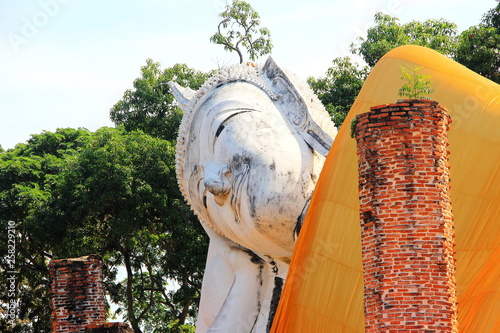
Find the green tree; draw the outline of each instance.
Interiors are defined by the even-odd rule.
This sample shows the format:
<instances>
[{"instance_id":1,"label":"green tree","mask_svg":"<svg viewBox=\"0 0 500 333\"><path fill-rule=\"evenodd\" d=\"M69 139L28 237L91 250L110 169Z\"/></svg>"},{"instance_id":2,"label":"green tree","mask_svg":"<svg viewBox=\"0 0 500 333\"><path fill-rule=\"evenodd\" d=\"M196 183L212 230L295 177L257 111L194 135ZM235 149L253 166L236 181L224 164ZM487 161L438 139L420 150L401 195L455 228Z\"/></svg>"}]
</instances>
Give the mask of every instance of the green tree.
<instances>
[{"instance_id":1,"label":"green tree","mask_svg":"<svg viewBox=\"0 0 500 333\"><path fill-rule=\"evenodd\" d=\"M0 225L6 230L10 220L15 221L16 237L16 299L20 301L19 319L13 327L4 316L0 320L0 332L50 332L48 290L48 261L53 258L64 258L97 253L105 258L105 282L107 293L119 306L119 312L132 323L136 332L144 328L151 332L189 332L196 313L207 248L207 239L198 221L186 206L176 183L174 167L174 148L171 142L136 131L128 132L123 129L104 128L94 133L84 130L62 129L33 136L26 144L19 144L16 148L0 154ZM7 233L1 233L0 239L1 268L5 271L10 270L7 254ZM5 287L0 289L0 302L4 312L10 298ZM117 269L125 266L126 278L116 282ZM0 280L5 286L7 276L2 273Z\"/></svg>"},{"instance_id":2,"label":"green tree","mask_svg":"<svg viewBox=\"0 0 500 333\"><path fill-rule=\"evenodd\" d=\"M160 69L160 64L150 59L146 59L146 65L141 68L141 77L137 78L133 83L133 89L126 90L121 100L116 103L110 110L110 118L117 125L123 125L127 131L140 130L150 135L171 141L176 140L179 125L183 114L176 104L170 89L167 83L173 81L196 90L203 84L208 77L208 74L192 69L183 64L177 64L170 68L163 70Z\"/></svg>"},{"instance_id":3,"label":"green tree","mask_svg":"<svg viewBox=\"0 0 500 333\"><path fill-rule=\"evenodd\" d=\"M483 16L482 20L482 24L487 27L493 27L499 29L500 29L500 2L496 7L491 9L486 13Z\"/></svg>"},{"instance_id":4,"label":"green tree","mask_svg":"<svg viewBox=\"0 0 500 333\"><path fill-rule=\"evenodd\" d=\"M359 37L356 43L351 44L352 53L362 56L369 67L362 67L353 64L348 57L338 58L333 61L334 66L328 69L324 78L309 78L308 82L325 106L327 110L331 115L336 126L340 127L359 92L369 72L369 68L374 66L381 57L394 48L404 45L413 44L424 46L434 49L446 55L451 55L456 47L456 36L457 32L456 25L443 19L438 20L430 19L423 22L415 21L405 24L400 24L398 18L378 12L375 16L375 27L368 29L366 38Z\"/></svg>"},{"instance_id":5,"label":"green tree","mask_svg":"<svg viewBox=\"0 0 500 333\"><path fill-rule=\"evenodd\" d=\"M333 66L328 69L325 76L317 78L311 77L308 78L309 85L324 105L331 116L336 126L340 127L343 122L362 86L367 76L369 71L368 67L360 67L352 63L349 57L337 58L333 60Z\"/></svg>"},{"instance_id":6,"label":"green tree","mask_svg":"<svg viewBox=\"0 0 500 333\"><path fill-rule=\"evenodd\" d=\"M35 332L46 333L50 332L50 314L48 293L49 287L47 264L53 255L51 246L46 242L46 234L50 234L51 230L41 233L37 233L38 225L36 213L50 202L52 190L57 182L57 178L64 166L64 160L78 153L84 145L90 134L86 129L59 129L55 132L45 132L31 137L26 144L19 144L13 149L0 153L0 228L5 231L9 225L9 221L14 221L15 239L14 269L10 268L7 258L8 245L7 232L0 233L0 266L3 272L14 270L18 272L15 276L15 297L10 297L6 288L0 288L0 301L3 313L7 310L6 306L11 299L17 300L19 304L19 312L16 323L12 326L4 315L0 317L0 332ZM3 286L7 286L7 274L0 274L0 281Z\"/></svg>"},{"instance_id":7,"label":"green tree","mask_svg":"<svg viewBox=\"0 0 500 333\"><path fill-rule=\"evenodd\" d=\"M105 257L108 270L106 283L109 294L120 306L118 311L130 322L135 332L140 333L143 327L153 332L164 332L169 324L169 332L182 332L181 327L196 313L207 246L207 240L199 223L184 203L176 182L174 166L175 153L173 145L168 141L135 131L127 132L121 129L102 128L92 135L87 146L77 155L67 160L65 169L60 173L57 185L52 192L51 201L37 213L38 232L51 231L46 237L56 257L78 256L97 252ZM126 278L118 283L114 282L118 266L125 266Z\"/></svg>"},{"instance_id":8,"label":"green tree","mask_svg":"<svg viewBox=\"0 0 500 333\"><path fill-rule=\"evenodd\" d=\"M180 332L187 329L185 324L188 318L192 318L197 311L198 299L208 240L199 223L185 203L178 188L173 167L173 149L170 158L172 172L169 173L168 197L175 198L164 212L170 217L162 223L163 229L158 227L157 231L140 232L140 236L145 238L133 244L148 244L149 253L157 253L148 257L150 270L142 270L143 266L134 266L136 255L131 255L129 260L123 251L117 251L121 259L114 259L118 265L126 265L130 259L130 269L127 269L127 279L119 286L115 286L114 300L122 305L119 310L129 318L131 322L136 322L135 327L141 326L151 331L160 332ZM145 66L141 68L141 77L134 80L134 89L126 91L122 99L115 104L110 112L111 118L117 125L123 125L126 132L133 133L136 129L160 139L165 139L174 146L182 114L170 92L167 82L173 81L196 90L204 83L209 75L180 64L161 71L160 64L148 59ZM161 265L157 260L163 256L170 258ZM145 292L136 293L145 288L151 291L148 299ZM178 288L173 288L165 284L173 281ZM134 163L141 164L141 158ZM149 229L153 228L153 224L149 223ZM174 270L173 262L178 265ZM138 214L135 210L129 214ZM164 240L168 236L169 241Z\"/></svg>"},{"instance_id":9,"label":"green tree","mask_svg":"<svg viewBox=\"0 0 500 333\"><path fill-rule=\"evenodd\" d=\"M250 4L244 1L235 0L231 5L226 5L226 9L219 16L223 19L218 23L217 31L210 39L212 43L223 45L225 50L231 52L235 51L238 55L240 64L244 62L243 47L248 52L250 60L255 61L257 57L271 53L273 46L271 42L271 37L269 29L259 27L260 23L260 18L258 13L252 8Z\"/></svg>"},{"instance_id":10,"label":"green tree","mask_svg":"<svg viewBox=\"0 0 500 333\"><path fill-rule=\"evenodd\" d=\"M495 82L500 83L500 3L484 15L481 23L468 29L461 33L458 39L458 45L454 57L455 60L472 70L486 77Z\"/></svg>"},{"instance_id":11,"label":"green tree","mask_svg":"<svg viewBox=\"0 0 500 333\"><path fill-rule=\"evenodd\" d=\"M379 12L375 14L375 20L376 26L368 29L366 38L360 37L358 39L359 44L351 44L351 49L352 53L362 56L368 65L373 67L378 60L389 51L399 46L413 44L428 47L448 56L452 55L456 47L456 41L457 29L456 24L442 19L438 20L430 19L424 22L414 21L404 24L400 24L397 18Z\"/></svg>"}]
</instances>

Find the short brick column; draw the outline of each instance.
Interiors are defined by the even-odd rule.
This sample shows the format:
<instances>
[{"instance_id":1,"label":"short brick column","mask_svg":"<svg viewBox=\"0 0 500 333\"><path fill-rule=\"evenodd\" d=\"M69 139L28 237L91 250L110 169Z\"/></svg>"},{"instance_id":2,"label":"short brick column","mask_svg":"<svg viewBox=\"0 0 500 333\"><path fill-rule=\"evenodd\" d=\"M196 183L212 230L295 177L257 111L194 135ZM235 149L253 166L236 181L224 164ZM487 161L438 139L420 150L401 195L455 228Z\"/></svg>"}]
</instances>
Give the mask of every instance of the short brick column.
<instances>
[{"instance_id":1,"label":"short brick column","mask_svg":"<svg viewBox=\"0 0 500 333\"><path fill-rule=\"evenodd\" d=\"M433 101L413 100L402 100L397 103L372 107L370 112L358 115L355 130L359 163L359 183L360 219L362 234L362 252L365 288L364 297L365 325L366 332L458 332L454 249L454 230L450 196L447 130L451 120L445 108Z\"/></svg>"},{"instance_id":2,"label":"short brick column","mask_svg":"<svg viewBox=\"0 0 500 333\"><path fill-rule=\"evenodd\" d=\"M67 332L85 332L85 327L90 324L104 324L106 320L106 306L103 283L102 271L103 265L101 257L97 255L91 255L83 257L68 259L52 260L49 265L49 271L51 290L51 294L50 303L52 312L51 315L52 333Z\"/></svg>"}]
</instances>

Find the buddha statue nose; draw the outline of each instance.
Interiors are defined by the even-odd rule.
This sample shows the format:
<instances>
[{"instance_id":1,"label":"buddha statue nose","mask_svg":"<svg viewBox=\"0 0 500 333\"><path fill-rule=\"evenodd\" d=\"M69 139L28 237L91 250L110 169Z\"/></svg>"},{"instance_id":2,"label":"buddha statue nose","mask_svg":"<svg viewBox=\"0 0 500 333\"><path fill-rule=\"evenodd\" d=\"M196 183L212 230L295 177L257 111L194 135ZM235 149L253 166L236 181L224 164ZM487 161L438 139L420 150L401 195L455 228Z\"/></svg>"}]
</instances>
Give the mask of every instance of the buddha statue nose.
<instances>
[{"instance_id":1,"label":"buddha statue nose","mask_svg":"<svg viewBox=\"0 0 500 333\"><path fill-rule=\"evenodd\" d=\"M204 185L207 190L214 195L214 198L217 204L221 206L226 202L231 189L231 184L229 180L231 176L231 171L228 165L218 166L212 163L208 163L204 165Z\"/></svg>"}]
</instances>

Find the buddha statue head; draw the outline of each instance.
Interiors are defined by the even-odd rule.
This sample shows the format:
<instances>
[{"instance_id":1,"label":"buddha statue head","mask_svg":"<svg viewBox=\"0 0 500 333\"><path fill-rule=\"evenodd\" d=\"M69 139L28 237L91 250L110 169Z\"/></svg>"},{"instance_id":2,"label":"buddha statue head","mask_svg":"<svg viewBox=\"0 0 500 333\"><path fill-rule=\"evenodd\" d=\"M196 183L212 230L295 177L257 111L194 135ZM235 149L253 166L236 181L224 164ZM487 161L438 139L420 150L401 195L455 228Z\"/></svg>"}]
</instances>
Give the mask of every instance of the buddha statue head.
<instances>
[{"instance_id":1,"label":"buddha statue head","mask_svg":"<svg viewBox=\"0 0 500 333\"><path fill-rule=\"evenodd\" d=\"M213 76L197 91L171 83L172 90L184 114L179 131L176 166L179 185L184 196L206 229L209 228L239 245L261 255L276 258L290 258L294 245L295 239L325 159L336 133L335 128L323 106L307 85L278 67L270 57L263 66L242 64L223 69Z\"/></svg>"}]
</instances>

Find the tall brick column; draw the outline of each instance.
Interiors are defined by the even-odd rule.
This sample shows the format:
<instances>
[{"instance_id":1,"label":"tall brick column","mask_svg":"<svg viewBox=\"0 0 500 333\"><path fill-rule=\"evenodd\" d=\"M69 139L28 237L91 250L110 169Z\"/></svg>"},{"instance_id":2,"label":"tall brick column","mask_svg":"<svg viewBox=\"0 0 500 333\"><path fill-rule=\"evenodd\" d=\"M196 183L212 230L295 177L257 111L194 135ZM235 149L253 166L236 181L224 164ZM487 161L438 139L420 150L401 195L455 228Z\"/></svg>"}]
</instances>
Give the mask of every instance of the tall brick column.
<instances>
[{"instance_id":1,"label":"tall brick column","mask_svg":"<svg viewBox=\"0 0 500 333\"><path fill-rule=\"evenodd\" d=\"M357 116L356 134L359 168L360 221L362 232L362 252L365 288L364 299L365 323L366 332L458 332L456 291L455 286L454 231L450 197L447 131L451 120L446 110L435 101L403 100L398 103L373 107L371 111Z\"/></svg>"},{"instance_id":2,"label":"tall brick column","mask_svg":"<svg viewBox=\"0 0 500 333\"><path fill-rule=\"evenodd\" d=\"M101 257L96 255L91 255L83 257L68 259L52 260L49 265L49 273L51 284L51 296L50 303L52 312L51 316L52 330L53 333L66 332L85 332L85 326L92 324L104 324L106 320L106 305L104 291L102 272L103 263Z\"/></svg>"}]
</instances>

